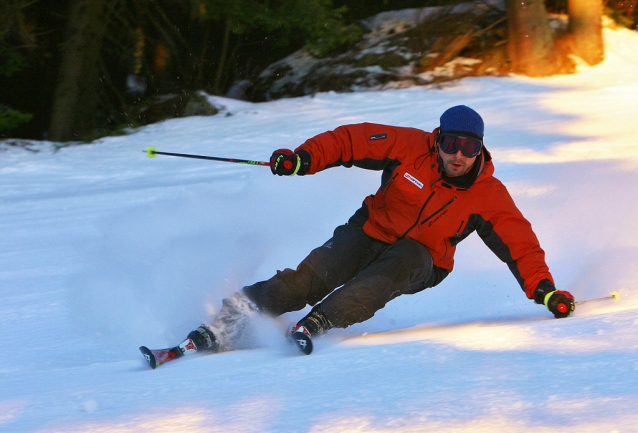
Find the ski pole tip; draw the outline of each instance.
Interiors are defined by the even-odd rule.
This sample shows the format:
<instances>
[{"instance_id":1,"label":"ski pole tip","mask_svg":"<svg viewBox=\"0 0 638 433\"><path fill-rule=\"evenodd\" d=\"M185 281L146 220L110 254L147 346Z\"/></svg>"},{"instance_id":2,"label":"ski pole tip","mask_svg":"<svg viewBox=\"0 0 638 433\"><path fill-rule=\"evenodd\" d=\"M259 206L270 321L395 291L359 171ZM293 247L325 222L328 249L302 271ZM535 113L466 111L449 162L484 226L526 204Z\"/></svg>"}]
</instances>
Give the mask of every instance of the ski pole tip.
<instances>
[{"instance_id":1,"label":"ski pole tip","mask_svg":"<svg viewBox=\"0 0 638 433\"><path fill-rule=\"evenodd\" d=\"M156 153L156 149L153 147L148 147L145 152L149 158L154 158Z\"/></svg>"},{"instance_id":2,"label":"ski pole tip","mask_svg":"<svg viewBox=\"0 0 638 433\"><path fill-rule=\"evenodd\" d=\"M610 295L612 299L616 302L620 301L620 294L616 291L612 291Z\"/></svg>"}]
</instances>

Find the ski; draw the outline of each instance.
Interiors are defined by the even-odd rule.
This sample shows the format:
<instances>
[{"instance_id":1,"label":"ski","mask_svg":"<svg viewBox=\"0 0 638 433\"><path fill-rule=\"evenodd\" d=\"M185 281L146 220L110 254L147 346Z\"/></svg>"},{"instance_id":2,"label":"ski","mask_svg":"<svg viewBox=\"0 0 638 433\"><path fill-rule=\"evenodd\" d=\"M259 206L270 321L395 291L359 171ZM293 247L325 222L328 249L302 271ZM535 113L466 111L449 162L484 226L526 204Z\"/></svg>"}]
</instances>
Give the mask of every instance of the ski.
<instances>
[{"instance_id":1,"label":"ski","mask_svg":"<svg viewBox=\"0 0 638 433\"><path fill-rule=\"evenodd\" d=\"M310 332L303 326L296 326L288 338L288 340L292 343L305 355L311 355L313 348Z\"/></svg>"},{"instance_id":2,"label":"ski","mask_svg":"<svg viewBox=\"0 0 638 433\"><path fill-rule=\"evenodd\" d=\"M197 352L196 346L191 338L187 338L179 345L172 348L158 349L150 349L144 345L138 348L151 368L154 369L164 364L188 354ZM313 347L310 333L304 326L296 326L288 336L287 339L305 355L311 354Z\"/></svg>"},{"instance_id":3,"label":"ski","mask_svg":"<svg viewBox=\"0 0 638 433\"><path fill-rule=\"evenodd\" d=\"M145 346L141 346L139 349L152 369L154 369L168 362L181 357L187 354L197 352L196 346L190 338L187 338L179 345L172 348L160 349L150 349Z\"/></svg>"},{"instance_id":4,"label":"ski","mask_svg":"<svg viewBox=\"0 0 638 433\"><path fill-rule=\"evenodd\" d=\"M141 346L139 349L148 363L151 368L154 369L168 362L183 356L183 354L177 346L172 348L162 349L150 349L145 346Z\"/></svg>"}]
</instances>

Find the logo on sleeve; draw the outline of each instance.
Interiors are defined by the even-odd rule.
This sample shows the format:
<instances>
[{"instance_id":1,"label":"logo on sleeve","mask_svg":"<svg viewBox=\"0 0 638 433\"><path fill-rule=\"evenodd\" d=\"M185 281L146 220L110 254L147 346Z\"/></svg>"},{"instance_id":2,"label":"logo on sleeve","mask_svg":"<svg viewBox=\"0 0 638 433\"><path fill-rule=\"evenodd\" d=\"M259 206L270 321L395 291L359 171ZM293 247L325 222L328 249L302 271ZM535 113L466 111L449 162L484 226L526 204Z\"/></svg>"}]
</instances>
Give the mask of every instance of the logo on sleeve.
<instances>
[{"instance_id":1,"label":"logo on sleeve","mask_svg":"<svg viewBox=\"0 0 638 433\"><path fill-rule=\"evenodd\" d=\"M424 185L424 184L412 175L407 172L405 172L404 177L415 185L420 189L422 189Z\"/></svg>"},{"instance_id":2,"label":"logo on sleeve","mask_svg":"<svg viewBox=\"0 0 638 433\"><path fill-rule=\"evenodd\" d=\"M387 138L387 134L383 133L381 134L379 134L371 135L370 138L371 141L382 140Z\"/></svg>"}]
</instances>

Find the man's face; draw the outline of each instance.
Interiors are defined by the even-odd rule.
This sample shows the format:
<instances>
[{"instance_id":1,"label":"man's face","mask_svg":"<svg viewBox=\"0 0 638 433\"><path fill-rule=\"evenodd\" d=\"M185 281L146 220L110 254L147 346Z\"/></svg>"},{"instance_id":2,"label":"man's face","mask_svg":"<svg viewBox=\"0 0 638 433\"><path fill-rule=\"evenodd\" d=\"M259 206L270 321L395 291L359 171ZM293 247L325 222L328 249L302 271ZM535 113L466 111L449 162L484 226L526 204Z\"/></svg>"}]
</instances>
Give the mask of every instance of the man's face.
<instances>
[{"instance_id":1,"label":"man's face","mask_svg":"<svg viewBox=\"0 0 638 433\"><path fill-rule=\"evenodd\" d=\"M452 154L449 154L442 151L438 151L443 162L443 169L449 177L456 177L460 176L464 174L471 168L475 161L478 155L473 157L469 158L464 155L460 149L456 153Z\"/></svg>"}]
</instances>

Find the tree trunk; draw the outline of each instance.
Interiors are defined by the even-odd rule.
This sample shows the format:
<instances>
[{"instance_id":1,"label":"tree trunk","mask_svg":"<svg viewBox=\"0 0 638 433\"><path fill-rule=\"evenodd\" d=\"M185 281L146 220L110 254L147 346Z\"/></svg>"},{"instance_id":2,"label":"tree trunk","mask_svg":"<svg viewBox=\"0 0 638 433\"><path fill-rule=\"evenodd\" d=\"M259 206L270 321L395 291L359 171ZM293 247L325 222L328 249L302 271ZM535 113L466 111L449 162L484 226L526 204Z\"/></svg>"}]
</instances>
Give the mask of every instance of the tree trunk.
<instances>
[{"instance_id":1,"label":"tree trunk","mask_svg":"<svg viewBox=\"0 0 638 433\"><path fill-rule=\"evenodd\" d=\"M543 0L506 0L508 27L508 50L513 72L524 74L530 76L545 76L557 73L559 68L552 31L549 25L546 8Z\"/></svg>"},{"instance_id":2,"label":"tree trunk","mask_svg":"<svg viewBox=\"0 0 638 433\"><path fill-rule=\"evenodd\" d=\"M56 141L65 141L77 139L80 134L90 131L94 126L94 118L98 100L98 90L101 85L98 72L98 60L106 25L104 16L106 0L72 0L67 28L66 41L62 51L62 58L60 63L49 128L49 139Z\"/></svg>"},{"instance_id":3,"label":"tree trunk","mask_svg":"<svg viewBox=\"0 0 638 433\"><path fill-rule=\"evenodd\" d=\"M223 74L228 50L230 34L231 27L231 23L229 19L227 19L226 22L223 40L222 45L222 52L220 57L219 62L215 76L214 85L213 89L215 94L220 95L221 93L221 81Z\"/></svg>"},{"instance_id":4,"label":"tree trunk","mask_svg":"<svg viewBox=\"0 0 638 433\"><path fill-rule=\"evenodd\" d=\"M604 60L604 47L602 31L602 22L603 4L602 0L568 0L569 24L569 31L573 39L574 53L591 65L598 64Z\"/></svg>"},{"instance_id":5,"label":"tree trunk","mask_svg":"<svg viewBox=\"0 0 638 433\"><path fill-rule=\"evenodd\" d=\"M211 26L209 22L204 22L205 28L202 47L201 53L199 59L198 71L195 84L199 87L204 87L203 82L204 71L206 63L206 55L208 47L210 43L210 32Z\"/></svg>"}]
</instances>

